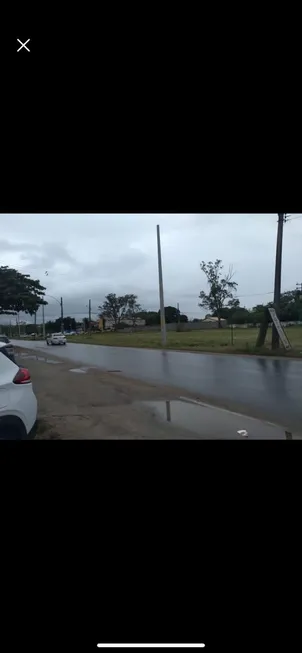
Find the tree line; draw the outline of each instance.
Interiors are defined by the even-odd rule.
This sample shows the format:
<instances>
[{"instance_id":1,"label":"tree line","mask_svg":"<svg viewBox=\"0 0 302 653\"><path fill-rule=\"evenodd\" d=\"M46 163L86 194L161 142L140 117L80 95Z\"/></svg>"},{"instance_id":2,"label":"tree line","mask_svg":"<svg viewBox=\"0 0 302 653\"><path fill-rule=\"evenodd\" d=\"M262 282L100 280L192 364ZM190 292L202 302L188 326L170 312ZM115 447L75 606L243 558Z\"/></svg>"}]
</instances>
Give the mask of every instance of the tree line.
<instances>
[{"instance_id":1,"label":"tree line","mask_svg":"<svg viewBox=\"0 0 302 653\"><path fill-rule=\"evenodd\" d=\"M267 309L273 307L273 301L266 304L258 304L251 309L240 306L240 299L233 297L238 285L233 279L234 273L232 267L230 267L227 274L223 274L223 266L220 258L215 261L206 263L204 260L200 265L201 270L205 274L208 286L208 292L202 290L199 295L200 302L199 307L208 309L211 315L218 318L218 326L222 327L222 320L227 320L228 324L233 324L237 325L250 324L254 325L261 324L264 320ZM296 289L281 293L279 319L283 322L291 322L302 321L302 293Z\"/></svg>"},{"instance_id":2,"label":"tree line","mask_svg":"<svg viewBox=\"0 0 302 653\"><path fill-rule=\"evenodd\" d=\"M98 307L100 317L104 319L106 324L106 319L111 321L115 330L121 329L129 326L128 322L130 321L132 327L136 326L139 320L145 320L146 326L153 326L160 325L160 311L144 311L138 300L137 294L127 294L122 296L118 296L114 293L109 293L105 298L103 304ZM170 306L166 306L165 313L166 323L181 322L187 322L189 318L185 315L180 313L176 307Z\"/></svg>"},{"instance_id":3,"label":"tree line","mask_svg":"<svg viewBox=\"0 0 302 653\"><path fill-rule=\"evenodd\" d=\"M224 274L221 259L207 262L203 261L200 265L201 271L205 274L208 289L200 291L198 305L209 312L212 316L218 318L218 326L222 327L222 320L227 320L228 324L258 324L263 322L267 308L272 307L274 303L258 304L251 309L240 305L240 300L235 295L238 285L233 279L234 273L232 267ZM16 315L20 312L26 313L32 316L37 312L41 305L47 305L45 298L45 287L41 285L40 281L7 266L0 266L0 314ZM143 309L136 294L127 294L119 297L114 293L109 293L105 298L103 304L99 306L99 317L103 317L106 327L106 321L110 320L115 330L131 325L135 327L140 319L145 320L146 326L160 326L160 311L147 311ZM295 289L281 294L280 309L279 317L281 321L288 322L302 321L302 293ZM188 315L181 314L175 306L166 306L165 311L166 323L188 322ZM73 317L67 316L63 321L65 330L76 330L81 323L77 322ZM61 318L55 321L46 323L46 329L59 331L61 327ZM86 329L89 325L88 318L84 318ZM26 330L32 329L32 325L27 325Z\"/></svg>"}]
</instances>

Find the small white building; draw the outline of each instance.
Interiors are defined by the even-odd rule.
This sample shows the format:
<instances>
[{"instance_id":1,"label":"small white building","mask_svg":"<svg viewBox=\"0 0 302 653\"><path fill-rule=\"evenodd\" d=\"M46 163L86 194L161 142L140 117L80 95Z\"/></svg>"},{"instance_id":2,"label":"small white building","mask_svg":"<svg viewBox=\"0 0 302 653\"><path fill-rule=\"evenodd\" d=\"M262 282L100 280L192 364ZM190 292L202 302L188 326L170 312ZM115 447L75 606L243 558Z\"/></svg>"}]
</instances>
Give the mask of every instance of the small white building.
<instances>
[{"instance_id":1,"label":"small white building","mask_svg":"<svg viewBox=\"0 0 302 653\"><path fill-rule=\"evenodd\" d=\"M110 318L105 318L107 317L104 318L105 322L105 330L109 329L114 327L114 321ZM145 326L146 322L144 319L138 318L135 322L135 326L137 327L141 327ZM131 319L126 319L126 318L122 320L123 323L129 325L127 326L132 326L133 322Z\"/></svg>"},{"instance_id":2,"label":"small white building","mask_svg":"<svg viewBox=\"0 0 302 653\"><path fill-rule=\"evenodd\" d=\"M218 318L210 315L206 315L206 316L202 321L203 323L207 323L218 326L219 321ZM227 320L222 318L220 320L221 327L222 325L223 327L227 325Z\"/></svg>"}]
</instances>

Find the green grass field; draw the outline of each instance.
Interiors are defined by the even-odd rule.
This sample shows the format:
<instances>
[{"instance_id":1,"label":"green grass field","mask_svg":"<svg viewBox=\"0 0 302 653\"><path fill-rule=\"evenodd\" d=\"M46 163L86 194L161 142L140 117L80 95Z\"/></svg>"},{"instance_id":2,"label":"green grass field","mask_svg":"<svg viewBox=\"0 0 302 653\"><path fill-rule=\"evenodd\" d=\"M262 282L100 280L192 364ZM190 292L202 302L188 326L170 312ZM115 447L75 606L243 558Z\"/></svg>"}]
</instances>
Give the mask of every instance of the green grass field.
<instances>
[{"instance_id":1,"label":"green grass field","mask_svg":"<svg viewBox=\"0 0 302 653\"><path fill-rule=\"evenodd\" d=\"M260 350L255 348L258 332L257 328L242 329L238 328L233 331L234 345L231 344L231 329L212 330L214 329L179 333L175 332L167 332L167 349L213 352L238 353L276 355L270 348L271 340L271 329L268 330L265 347ZM105 345L110 346L154 348L161 348L161 332L119 333L98 333L89 335L67 336L68 342ZM288 327L286 332L293 349L287 355L292 356L302 356L302 326ZM284 348L280 348L278 354L285 355Z\"/></svg>"}]
</instances>

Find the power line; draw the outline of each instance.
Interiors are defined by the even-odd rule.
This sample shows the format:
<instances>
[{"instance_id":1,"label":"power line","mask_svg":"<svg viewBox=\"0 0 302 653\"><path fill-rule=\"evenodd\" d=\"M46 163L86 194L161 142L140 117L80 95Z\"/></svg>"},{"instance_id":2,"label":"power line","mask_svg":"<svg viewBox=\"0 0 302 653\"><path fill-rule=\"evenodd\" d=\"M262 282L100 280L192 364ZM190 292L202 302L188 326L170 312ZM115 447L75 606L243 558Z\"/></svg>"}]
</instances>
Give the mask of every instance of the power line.
<instances>
[{"instance_id":1,"label":"power line","mask_svg":"<svg viewBox=\"0 0 302 653\"><path fill-rule=\"evenodd\" d=\"M297 215L299 216L289 217L290 218L286 217L285 220L286 224L289 221L297 219L301 219L302 217L302 215Z\"/></svg>"},{"instance_id":2,"label":"power line","mask_svg":"<svg viewBox=\"0 0 302 653\"><path fill-rule=\"evenodd\" d=\"M273 294L274 291L268 291L270 292L256 293L244 295L236 295L236 297L234 297L234 299L241 298L249 297L260 296L266 295Z\"/></svg>"}]
</instances>

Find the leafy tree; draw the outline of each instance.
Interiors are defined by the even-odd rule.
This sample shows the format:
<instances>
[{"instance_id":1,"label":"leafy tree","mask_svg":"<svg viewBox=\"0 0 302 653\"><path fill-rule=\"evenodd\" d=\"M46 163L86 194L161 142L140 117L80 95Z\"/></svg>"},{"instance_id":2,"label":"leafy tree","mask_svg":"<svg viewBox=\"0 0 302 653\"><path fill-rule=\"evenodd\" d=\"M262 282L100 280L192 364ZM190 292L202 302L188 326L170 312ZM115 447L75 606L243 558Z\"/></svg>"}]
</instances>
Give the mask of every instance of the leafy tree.
<instances>
[{"instance_id":1,"label":"leafy tree","mask_svg":"<svg viewBox=\"0 0 302 653\"><path fill-rule=\"evenodd\" d=\"M240 308L240 300L237 298L231 298L228 303L228 307L230 312L234 312L236 310Z\"/></svg>"},{"instance_id":2,"label":"leafy tree","mask_svg":"<svg viewBox=\"0 0 302 653\"><path fill-rule=\"evenodd\" d=\"M45 329L46 333L54 333L56 330L55 321L54 321L48 320L50 321L45 322ZM27 327L29 326L28 324Z\"/></svg>"},{"instance_id":3,"label":"leafy tree","mask_svg":"<svg viewBox=\"0 0 302 653\"><path fill-rule=\"evenodd\" d=\"M178 321L178 309L172 306L168 306L164 308L165 314L165 321L167 324L172 323L177 323ZM186 315L180 314L179 317L179 321L182 322L186 322L188 321L188 317ZM158 323L160 323L160 309L158 312L159 319Z\"/></svg>"},{"instance_id":4,"label":"leafy tree","mask_svg":"<svg viewBox=\"0 0 302 653\"><path fill-rule=\"evenodd\" d=\"M158 312L153 311L149 311L145 313L144 316L141 314L142 319L145 319L146 323L146 326L158 326L160 323L160 317L158 313Z\"/></svg>"},{"instance_id":5,"label":"leafy tree","mask_svg":"<svg viewBox=\"0 0 302 653\"><path fill-rule=\"evenodd\" d=\"M131 320L133 328L136 324L137 320L140 316L142 309L141 305L137 302L137 296L133 294L131 294L125 297L128 297L128 307L126 313L126 317L130 320Z\"/></svg>"},{"instance_id":6,"label":"leafy tree","mask_svg":"<svg viewBox=\"0 0 302 653\"><path fill-rule=\"evenodd\" d=\"M170 323L176 323L178 320L178 313L177 308L170 306L166 306L168 307L164 307L165 317L165 321L167 324ZM158 312L159 318L159 322L160 320L160 309Z\"/></svg>"},{"instance_id":7,"label":"leafy tree","mask_svg":"<svg viewBox=\"0 0 302 653\"><path fill-rule=\"evenodd\" d=\"M230 311L230 315L228 319L228 322L236 325L246 324L250 322L251 322L251 315L249 310L248 310L244 307L238 307L240 308L234 310L234 312Z\"/></svg>"},{"instance_id":8,"label":"leafy tree","mask_svg":"<svg viewBox=\"0 0 302 653\"><path fill-rule=\"evenodd\" d=\"M204 260L200 265L201 269L206 276L207 282L209 286L209 292L201 291L199 297L202 301L198 304L202 308L206 308L210 310L213 315L215 311L218 319L218 327L221 328L222 311L224 307L226 300L234 301L233 294L238 285L236 282L232 281L233 273L231 266L226 276L222 276L223 265L221 259L216 259L215 263L211 262L206 263Z\"/></svg>"},{"instance_id":9,"label":"leafy tree","mask_svg":"<svg viewBox=\"0 0 302 653\"><path fill-rule=\"evenodd\" d=\"M279 319L283 322L294 322L302 320L302 298L300 292L295 289L294 290L281 293L280 300L280 306ZM267 308L273 307L273 302L270 302L265 305L263 304L257 305L251 310L251 315L253 323L260 323L263 321L265 314Z\"/></svg>"},{"instance_id":10,"label":"leafy tree","mask_svg":"<svg viewBox=\"0 0 302 653\"><path fill-rule=\"evenodd\" d=\"M100 312L98 317L104 317L113 321L114 326L115 330L119 327L118 326L126 317L128 306L128 299L130 295L120 296L117 297L115 293L109 293L105 298L104 304L98 307Z\"/></svg>"},{"instance_id":11,"label":"leafy tree","mask_svg":"<svg viewBox=\"0 0 302 653\"><path fill-rule=\"evenodd\" d=\"M300 321L302 318L302 298L300 292L295 290L282 293L280 299L280 314L279 316L281 321Z\"/></svg>"},{"instance_id":12,"label":"leafy tree","mask_svg":"<svg viewBox=\"0 0 302 653\"><path fill-rule=\"evenodd\" d=\"M231 309L226 306L224 307L222 307L220 311L220 318L224 320L229 320L233 312L235 312L235 309ZM218 312L219 311L215 310L208 316L218 317Z\"/></svg>"},{"instance_id":13,"label":"leafy tree","mask_svg":"<svg viewBox=\"0 0 302 653\"><path fill-rule=\"evenodd\" d=\"M45 329L47 333L61 332L61 318L57 319L52 321L47 321L45 324ZM64 330L70 330L75 331L77 327L77 323L75 319L75 318L68 316L64 318L63 317Z\"/></svg>"},{"instance_id":14,"label":"leafy tree","mask_svg":"<svg viewBox=\"0 0 302 653\"><path fill-rule=\"evenodd\" d=\"M75 318L68 316L63 318L64 330L70 330L75 331L76 329L76 322ZM59 332L61 329L61 318L58 318L55 322L57 327L58 327Z\"/></svg>"},{"instance_id":15,"label":"leafy tree","mask_svg":"<svg viewBox=\"0 0 302 653\"><path fill-rule=\"evenodd\" d=\"M263 304L259 304L252 308L250 312L251 323L255 325L262 322L264 318L267 306Z\"/></svg>"},{"instance_id":16,"label":"leafy tree","mask_svg":"<svg viewBox=\"0 0 302 653\"><path fill-rule=\"evenodd\" d=\"M23 312L34 315L42 304L46 305L47 303L44 298L46 288L42 286L38 280L31 279L29 275L20 273L15 269L4 266L0 266L0 314L6 314L13 315L19 312Z\"/></svg>"}]
</instances>

